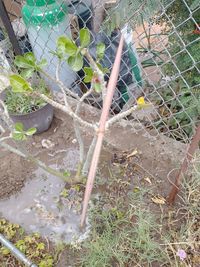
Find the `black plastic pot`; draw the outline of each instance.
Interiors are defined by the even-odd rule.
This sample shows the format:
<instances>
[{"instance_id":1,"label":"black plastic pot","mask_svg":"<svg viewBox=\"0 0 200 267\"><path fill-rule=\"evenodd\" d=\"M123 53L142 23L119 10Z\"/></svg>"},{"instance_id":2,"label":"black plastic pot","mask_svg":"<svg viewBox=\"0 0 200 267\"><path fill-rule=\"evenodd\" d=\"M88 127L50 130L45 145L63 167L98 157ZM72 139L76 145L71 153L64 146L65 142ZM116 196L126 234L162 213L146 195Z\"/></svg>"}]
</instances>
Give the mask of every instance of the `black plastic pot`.
<instances>
[{"instance_id":1,"label":"black plastic pot","mask_svg":"<svg viewBox=\"0 0 200 267\"><path fill-rule=\"evenodd\" d=\"M26 130L33 127L37 129L37 134L41 133L48 130L51 124L53 117L53 108L50 104L46 104L46 105L39 109L33 112L26 114L19 114L17 115L13 114L9 114L14 123L20 122L24 125L24 129Z\"/></svg>"},{"instance_id":2,"label":"black plastic pot","mask_svg":"<svg viewBox=\"0 0 200 267\"><path fill-rule=\"evenodd\" d=\"M14 123L20 122L24 125L24 129L27 130L30 128L36 128L37 130L37 134L41 133L48 130L50 126L53 119L53 108L50 104L46 104L46 105L39 109L30 113L26 114L9 114L10 117ZM4 92L0 94L0 100L1 98L4 102L6 95L6 91L4 91Z\"/></svg>"}]
</instances>

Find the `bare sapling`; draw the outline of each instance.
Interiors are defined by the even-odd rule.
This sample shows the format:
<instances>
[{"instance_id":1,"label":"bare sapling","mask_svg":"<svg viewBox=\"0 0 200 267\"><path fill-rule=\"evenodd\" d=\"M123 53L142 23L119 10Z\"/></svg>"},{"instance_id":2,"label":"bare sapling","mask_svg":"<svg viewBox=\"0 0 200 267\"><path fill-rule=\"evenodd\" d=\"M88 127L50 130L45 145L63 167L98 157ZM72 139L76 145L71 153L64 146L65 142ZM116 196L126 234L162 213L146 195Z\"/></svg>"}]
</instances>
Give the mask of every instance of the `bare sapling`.
<instances>
[{"instance_id":1,"label":"bare sapling","mask_svg":"<svg viewBox=\"0 0 200 267\"><path fill-rule=\"evenodd\" d=\"M15 56L15 64L19 71L15 73L5 73L4 77L7 81L6 85L0 84L0 93L7 89L12 90L13 93L19 93L23 95L28 95L32 97L39 97L47 103L67 114L73 119L74 125L74 129L79 146L79 163L77 167L77 174L73 177L66 177L66 175L55 170L47 166L36 157L27 153L23 145L23 141L35 133L37 129L31 128L26 131L20 123L14 125L11 120L6 106L3 100L0 101L1 114L0 127L1 136L0 137L0 146L24 158L33 162L52 174L62 178L67 182L72 183L81 182L83 177L87 176L97 139L99 128L99 122L90 122L80 116L80 112L82 105L88 97L93 93L97 93L104 103L107 95L107 86L104 77L108 69L101 66L101 60L104 58L105 46L102 42L96 46L96 60L92 57L89 51L90 39L90 32L86 29L81 29L79 34L80 38L80 45L78 45L70 38L66 36L62 36L58 38L56 51L51 51L57 59L57 63L55 76L50 75L44 70L48 62L44 59L38 62L33 53L29 52L21 56ZM92 84L87 92L80 96L67 87L60 79L59 75L62 62L66 62L76 72L83 69L85 73L84 82ZM37 75L39 78L44 77L56 84L59 88L62 96L58 98L55 92L48 94L33 89L33 75ZM143 99L138 104L125 111L111 117L105 122L105 131L109 130L111 126L129 115L137 109L146 105ZM84 142L81 131L90 131L93 137L88 151L86 151ZM75 99L77 108L73 109L69 99L71 98ZM89 67L84 67L84 60L87 60ZM8 143L8 139L12 139L12 144Z\"/></svg>"}]
</instances>

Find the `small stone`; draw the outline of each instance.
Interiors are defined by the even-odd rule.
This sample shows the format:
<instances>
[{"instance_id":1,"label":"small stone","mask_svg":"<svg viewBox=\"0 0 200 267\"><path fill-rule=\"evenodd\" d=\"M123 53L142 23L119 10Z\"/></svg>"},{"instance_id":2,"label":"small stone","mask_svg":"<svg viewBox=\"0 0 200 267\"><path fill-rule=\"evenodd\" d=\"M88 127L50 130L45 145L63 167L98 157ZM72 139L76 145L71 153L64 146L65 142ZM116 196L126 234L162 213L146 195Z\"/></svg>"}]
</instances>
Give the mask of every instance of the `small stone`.
<instances>
[{"instance_id":1,"label":"small stone","mask_svg":"<svg viewBox=\"0 0 200 267\"><path fill-rule=\"evenodd\" d=\"M55 146L55 144L51 141L47 139L43 139L41 143L42 145L42 147L49 149Z\"/></svg>"}]
</instances>

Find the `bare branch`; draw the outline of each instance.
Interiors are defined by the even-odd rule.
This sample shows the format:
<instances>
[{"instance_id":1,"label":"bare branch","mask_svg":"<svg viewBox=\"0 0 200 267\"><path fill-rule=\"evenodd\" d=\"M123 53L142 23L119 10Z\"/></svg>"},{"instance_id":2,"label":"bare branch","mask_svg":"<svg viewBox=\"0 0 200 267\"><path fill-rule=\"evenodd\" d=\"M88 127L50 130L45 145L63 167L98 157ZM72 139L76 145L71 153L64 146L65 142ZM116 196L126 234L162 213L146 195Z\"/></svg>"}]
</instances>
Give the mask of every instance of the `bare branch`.
<instances>
[{"instance_id":1,"label":"bare branch","mask_svg":"<svg viewBox=\"0 0 200 267\"><path fill-rule=\"evenodd\" d=\"M3 69L1 70L0 79L0 93L1 93L9 86L9 82L8 73L4 71L6 70L2 68L1 67L0 65L0 69Z\"/></svg>"},{"instance_id":2,"label":"bare branch","mask_svg":"<svg viewBox=\"0 0 200 267\"><path fill-rule=\"evenodd\" d=\"M95 133L95 136L94 136L91 144L90 145L87 155L83 168L82 172L84 176L85 175L88 173L89 167L91 163L92 158L96 143L97 139L97 135Z\"/></svg>"},{"instance_id":3,"label":"bare branch","mask_svg":"<svg viewBox=\"0 0 200 267\"><path fill-rule=\"evenodd\" d=\"M0 142L0 146L4 147L4 148L13 153L30 161L36 164L44 170L51 174L56 176L71 184L72 184L82 181L78 179L78 177L73 178L64 176L63 174L48 166L43 162L29 155L27 155L23 152L16 148L9 145L9 144L2 142Z\"/></svg>"},{"instance_id":4,"label":"bare branch","mask_svg":"<svg viewBox=\"0 0 200 267\"><path fill-rule=\"evenodd\" d=\"M82 165L83 163L85 154L84 149L84 144L82 136L80 130L79 124L75 121L74 122L74 129L77 141L78 141L79 147L79 156L80 164Z\"/></svg>"},{"instance_id":5,"label":"bare branch","mask_svg":"<svg viewBox=\"0 0 200 267\"><path fill-rule=\"evenodd\" d=\"M53 82L57 84L58 84L58 85L62 92L63 88L67 94L77 99L78 100L81 98L75 93L68 88L63 84L61 80L56 81L58 80L56 79L47 73L43 70L40 71L40 72Z\"/></svg>"},{"instance_id":6,"label":"bare branch","mask_svg":"<svg viewBox=\"0 0 200 267\"><path fill-rule=\"evenodd\" d=\"M89 88L91 89L87 91L80 99L77 105L77 107L75 112L78 116L78 114L80 110L81 105L88 96L93 92L93 88Z\"/></svg>"},{"instance_id":7,"label":"bare branch","mask_svg":"<svg viewBox=\"0 0 200 267\"><path fill-rule=\"evenodd\" d=\"M60 88L63 94L63 95L65 106L69 107L67 106L69 106L68 103L66 93L65 88L61 82L60 84ZM61 62L59 61L58 65L57 63L56 72L56 80L59 85L60 79L59 78L59 74L60 66Z\"/></svg>"},{"instance_id":8,"label":"bare branch","mask_svg":"<svg viewBox=\"0 0 200 267\"><path fill-rule=\"evenodd\" d=\"M4 102L0 99L0 103L4 110L5 117L6 116L9 120L9 116L7 108Z\"/></svg>"},{"instance_id":9,"label":"bare branch","mask_svg":"<svg viewBox=\"0 0 200 267\"><path fill-rule=\"evenodd\" d=\"M74 123L74 128L77 140L79 144L79 149L80 149L79 153L80 157L80 166L82 166L84 161L85 152L84 151L84 144L83 139L81 135L80 128L77 122L75 120ZM94 88L90 88L90 90L85 93L80 99L78 103L76 108L75 113L78 117L79 114L79 110L80 112L81 105L88 96L92 93L93 89Z\"/></svg>"},{"instance_id":10,"label":"bare branch","mask_svg":"<svg viewBox=\"0 0 200 267\"><path fill-rule=\"evenodd\" d=\"M4 102L0 99L0 104L3 108L4 112L3 110L2 116L9 129L12 130L12 124L13 124L9 116L9 114L6 106Z\"/></svg>"},{"instance_id":11,"label":"bare branch","mask_svg":"<svg viewBox=\"0 0 200 267\"><path fill-rule=\"evenodd\" d=\"M128 116L138 108L136 104L135 106L134 106L126 111L123 112L116 115L108 120L106 124L106 130L113 124L122 119Z\"/></svg>"},{"instance_id":12,"label":"bare branch","mask_svg":"<svg viewBox=\"0 0 200 267\"><path fill-rule=\"evenodd\" d=\"M4 127L0 124L0 131L1 133L5 133L5 131Z\"/></svg>"},{"instance_id":13,"label":"bare branch","mask_svg":"<svg viewBox=\"0 0 200 267\"><path fill-rule=\"evenodd\" d=\"M13 136L10 135L8 136L7 136L0 138L0 142L2 142L11 138Z\"/></svg>"},{"instance_id":14,"label":"bare branch","mask_svg":"<svg viewBox=\"0 0 200 267\"><path fill-rule=\"evenodd\" d=\"M97 126L94 124L87 122L82 119L72 111L72 109L68 106L67 108L66 106L59 103L51 99L45 95L38 92L35 92L33 93L41 97L44 101L48 103L54 107L61 110L62 111L66 113L79 123L81 125L84 127L89 128L93 130L96 130Z\"/></svg>"}]
</instances>

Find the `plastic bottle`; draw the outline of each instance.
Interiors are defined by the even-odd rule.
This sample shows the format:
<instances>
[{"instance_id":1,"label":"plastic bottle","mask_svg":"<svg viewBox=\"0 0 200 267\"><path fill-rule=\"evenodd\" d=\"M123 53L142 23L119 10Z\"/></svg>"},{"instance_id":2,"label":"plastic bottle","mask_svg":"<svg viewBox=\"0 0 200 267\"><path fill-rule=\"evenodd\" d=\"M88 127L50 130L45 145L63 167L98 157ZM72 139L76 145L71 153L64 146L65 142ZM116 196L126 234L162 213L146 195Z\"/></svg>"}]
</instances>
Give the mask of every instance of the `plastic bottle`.
<instances>
[{"instance_id":1,"label":"plastic bottle","mask_svg":"<svg viewBox=\"0 0 200 267\"><path fill-rule=\"evenodd\" d=\"M68 11L66 2L59 0L26 0L26 4L22 7L22 13L23 19L26 25L29 39L34 53L37 59L40 60L44 57L48 63L44 69L51 77L55 77L56 67L58 63L58 58L49 52L56 50L56 42L59 36L64 35L71 36L69 24ZM60 79L69 89L76 79L77 74L70 69L70 68L65 61L60 68ZM55 91L59 90L59 87L54 83L48 79L45 79L50 88Z\"/></svg>"}]
</instances>

